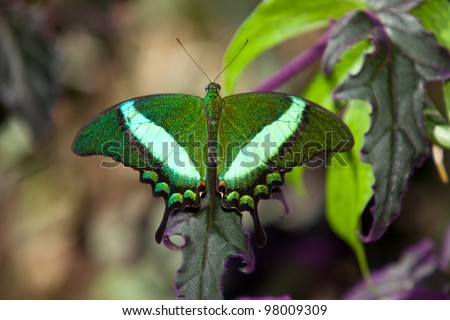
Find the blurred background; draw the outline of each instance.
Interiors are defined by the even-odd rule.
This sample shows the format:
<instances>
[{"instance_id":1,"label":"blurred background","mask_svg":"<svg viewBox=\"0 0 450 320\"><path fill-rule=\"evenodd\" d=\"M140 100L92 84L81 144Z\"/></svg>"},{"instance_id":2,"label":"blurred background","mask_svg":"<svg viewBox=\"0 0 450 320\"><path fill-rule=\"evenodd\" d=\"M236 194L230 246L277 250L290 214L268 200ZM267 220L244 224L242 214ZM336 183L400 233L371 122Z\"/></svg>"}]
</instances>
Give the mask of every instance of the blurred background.
<instances>
[{"instance_id":1,"label":"blurred background","mask_svg":"<svg viewBox=\"0 0 450 320\"><path fill-rule=\"evenodd\" d=\"M155 243L154 234L163 213L163 200L152 198L150 186L139 183L138 173L122 166L112 169L100 168L102 157L79 158L69 149L76 132L93 116L112 105L129 98L147 94L176 92L203 96L207 81L176 42L178 37L212 79L222 69L222 57L229 41L240 24L260 1L254 0L241 1L199 0L106 1L102 0L2 1L0 8L0 299L175 299L173 284L182 255ZM255 247L256 269L250 276L238 273L239 261L231 261L223 282L225 298L233 299L245 296L288 296L298 299L340 299L361 277L354 255L329 229L324 219L323 168L305 171L302 191L285 185L284 190L291 208L290 216L281 220L283 206L275 201L263 202L261 215L269 238L267 246L261 249ZM396 261L407 246L426 238L432 239L438 251L450 220L449 186L441 184L430 159L415 173L403 202L402 215L391 227L383 239L367 246L369 265L376 269ZM240 92L254 88L314 41L318 35L311 34L300 39L295 39L262 56L251 65L238 86ZM315 64L280 90L300 94L320 66ZM246 230L253 231L249 217L244 215Z\"/></svg>"}]
</instances>

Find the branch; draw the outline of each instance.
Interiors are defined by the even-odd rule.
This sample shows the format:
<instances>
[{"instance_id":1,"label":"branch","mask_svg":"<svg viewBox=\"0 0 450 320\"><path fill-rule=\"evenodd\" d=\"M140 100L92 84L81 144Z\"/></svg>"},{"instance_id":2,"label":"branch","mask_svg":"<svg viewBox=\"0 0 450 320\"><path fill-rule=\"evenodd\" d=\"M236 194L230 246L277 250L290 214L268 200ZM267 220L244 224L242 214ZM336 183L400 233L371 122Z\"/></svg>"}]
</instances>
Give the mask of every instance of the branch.
<instances>
[{"instance_id":1,"label":"branch","mask_svg":"<svg viewBox=\"0 0 450 320\"><path fill-rule=\"evenodd\" d=\"M328 32L323 36L311 47L299 55L286 65L277 73L272 77L254 89L253 88L253 92L258 92L269 91L273 90L286 82L294 76L299 73L305 69L315 61L320 58L325 50L327 43L329 39L329 34Z\"/></svg>"}]
</instances>

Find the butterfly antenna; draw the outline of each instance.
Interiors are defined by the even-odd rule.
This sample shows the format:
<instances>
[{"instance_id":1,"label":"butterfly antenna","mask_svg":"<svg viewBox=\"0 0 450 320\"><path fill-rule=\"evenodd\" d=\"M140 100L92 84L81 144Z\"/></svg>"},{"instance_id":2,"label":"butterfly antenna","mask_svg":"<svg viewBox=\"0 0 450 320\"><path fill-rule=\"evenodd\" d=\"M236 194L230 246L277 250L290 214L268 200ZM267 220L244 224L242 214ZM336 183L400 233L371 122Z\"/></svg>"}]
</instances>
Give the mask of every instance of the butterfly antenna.
<instances>
[{"instance_id":1,"label":"butterfly antenna","mask_svg":"<svg viewBox=\"0 0 450 320\"><path fill-rule=\"evenodd\" d=\"M179 39L178 38L176 39L179 44L188 56L198 68L205 76L210 83L211 83L211 81L207 74L204 71L191 55L189 53L185 47L183 45Z\"/></svg>"},{"instance_id":2,"label":"butterfly antenna","mask_svg":"<svg viewBox=\"0 0 450 320\"><path fill-rule=\"evenodd\" d=\"M220 75L232 64L243 50L247 44L249 40L247 39L246 41L241 48L233 58L219 73L215 78L213 82L215 82Z\"/></svg>"}]
</instances>

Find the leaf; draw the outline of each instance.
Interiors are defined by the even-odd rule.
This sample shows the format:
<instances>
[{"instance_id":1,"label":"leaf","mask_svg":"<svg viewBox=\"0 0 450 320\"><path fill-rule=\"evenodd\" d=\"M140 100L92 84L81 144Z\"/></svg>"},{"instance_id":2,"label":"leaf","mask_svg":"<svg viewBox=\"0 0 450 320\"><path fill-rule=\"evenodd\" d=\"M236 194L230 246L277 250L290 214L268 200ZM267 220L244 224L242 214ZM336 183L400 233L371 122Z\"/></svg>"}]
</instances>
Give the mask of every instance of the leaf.
<instances>
[{"instance_id":1,"label":"leaf","mask_svg":"<svg viewBox=\"0 0 450 320\"><path fill-rule=\"evenodd\" d=\"M337 19L352 10L366 7L365 1L359 0L345 0L337 2L330 0L301 1L295 0L267 0L261 2L247 19L242 24L236 33L228 46L224 61L229 62L236 54L245 42L249 40L248 44L236 60L229 66L225 72L225 89L228 94L233 92L237 81L240 74L249 63L263 52L293 37L309 31L327 26L330 19Z\"/></svg>"},{"instance_id":2,"label":"leaf","mask_svg":"<svg viewBox=\"0 0 450 320\"><path fill-rule=\"evenodd\" d=\"M369 109L367 104L355 101L350 103L344 114L343 120L349 127L355 139L355 145L349 153L339 154L345 162L345 166L333 165L327 167L326 176L326 217L331 229L338 236L350 246L356 255L362 273L370 284L369 270L363 245L359 237L360 229L360 218L363 210L373 194L371 187L373 183L373 176L371 167L360 160L360 151L364 138L364 134L369 126ZM306 98L314 101L334 111L338 109L332 98L333 90L337 84L343 81L348 74L356 74L360 69L363 62L363 53L372 49L370 42L365 39L348 48L342 55L339 63L335 64L333 71L330 75L318 74L304 94Z\"/></svg>"},{"instance_id":3,"label":"leaf","mask_svg":"<svg viewBox=\"0 0 450 320\"><path fill-rule=\"evenodd\" d=\"M222 299L222 277L225 270L225 263L231 257L241 257L245 265L241 270L246 273L252 272L254 267L254 258L247 234L242 228L241 221L241 215L232 210L224 210L221 205L221 198L216 192L213 196L207 194L206 198L201 202L206 204L198 211L181 211L171 216L165 234L165 244L169 247L176 246L169 241L171 236L180 235L185 240L181 248L183 258L181 267L178 271L175 285L178 298L185 299Z\"/></svg>"},{"instance_id":4,"label":"leaf","mask_svg":"<svg viewBox=\"0 0 450 320\"><path fill-rule=\"evenodd\" d=\"M435 144L447 149L450 149L450 125L448 121L440 114L436 107L432 108L431 107L426 109L424 114L425 120L425 126L428 136L433 144ZM433 105L431 101L428 104Z\"/></svg>"},{"instance_id":5,"label":"leaf","mask_svg":"<svg viewBox=\"0 0 450 320\"><path fill-rule=\"evenodd\" d=\"M447 47L450 47L450 4L448 0L435 0L431 1L425 1L420 5L413 10L412 14L419 18L425 28L430 31L434 33L439 43Z\"/></svg>"},{"instance_id":6,"label":"leaf","mask_svg":"<svg viewBox=\"0 0 450 320\"><path fill-rule=\"evenodd\" d=\"M444 91L444 95L447 119L450 123L450 81L446 81L448 82L445 82L443 87Z\"/></svg>"},{"instance_id":7,"label":"leaf","mask_svg":"<svg viewBox=\"0 0 450 320\"><path fill-rule=\"evenodd\" d=\"M363 245L358 235L360 231L360 217L364 208L373 194L371 188L373 177L370 165L363 163L360 158L360 151L364 138L364 134L370 125L368 115L370 110L366 104L352 102L346 109L343 120L349 127L355 139L355 147L348 153L338 155L345 161L345 166L335 165L328 166L326 176L326 217L331 229L352 248L358 260L362 272L367 279L369 273ZM337 84L343 81L348 74L352 74L359 71L363 63L362 54L371 49L370 41L363 39L341 54L341 60L335 65L332 73L327 76L319 74L305 93L306 97L335 111L339 108L333 104L332 93Z\"/></svg>"},{"instance_id":8,"label":"leaf","mask_svg":"<svg viewBox=\"0 0 450 320\"><path fill-rule=\"evenodd\" d=\"M52 44L43 34L36 22L36 16L24 10L20 13L12 13L8 11L0 16L0 88L0 107L4 107L8 113L12 113L22 118L31 128L35 139L39 139L45 132L50 123L52 106L56 100L57 83L55 69L56 55Z\"/></svg>"},{"instance_id":9,"label":"leaf","mask_svg":"<svg viewBox=\"0 0 450 320\"><path fill-rule=\"evenodd\" d=\"M361 68L363 61L362 54L371 49L371 45L369 41L365 39L350 47L346 51L342 53L339 63L335 64L332 73L330 72L326 75L321 73L316 76L303 94L304 97L315 102L331 111L335 112L339 109L332 96L333 91L337 84L345 80L348 75L357 73Z\"/></svg>"},{"instance_id":10,"label":"leaf","mask_svg":"<svg viewBox=\"0 0 450 320\"><path fill-rule=\"evenodd\" d=\"M406 13L392 10L375 13L363 12L353 12L336 24L324 57L325 70L330 70L346 47L370 36L375 46L375 51L367 56L361 70L357 75L348 77L335 91L335 97L343 99L359 99L366 100L372 105L371 128L367 134L363 148L364 160L372 164L375 177L375 205L372 209L373 223L365 241L373 241L379 239L384 233L389 224L398 216L400 208L400 199L406 188L407 181L412 170L430 152L424 129L422 115L424 104L424 82L438 79L447 79L450 75L450 56L448 50L439 46L435 38L424 30L416 18Z\"/></svg>"},{"instance_id":11,"label":"leaf","mask_svg":"<svg viewBox=\"0 0 450 320\"><path fill-rule=\"evenodd\" d=\"M355 139L355 145L349 153L337 155L346 163L345 167L338 165L327 166L326 177L326 217L332 231L351 247L357 258L362 273L369 284L371 283L368 265L363 245L359 237L360 229L360 217L364 208L373 194L371 187L373 183L373 175L370 165L363 163L360 158L360 150L364 137L369 125L369 109L366 103L350 103L345 113L343 120L349 127ZM371 49L371 43L365 39L350 47L341 54L341 60L335 65L332 73L327 76L323 74L318 74L303 95L307 98L320 104L335 112L339 109L332 99L333 91L337 84L343 81L349 73L353 74L359 71L363 62L363 53Z\"/></svg>"},{"instance_id":12,"label":"leaf","mask_svg":"<svg viewBox=\"0 0 450 320\"><path fill-rule=\"evenodd\" d=\"M384 10L386 9L400 11L408 11L415 7L419 4L425 1L426 0L368 0L368 5L369 3L370 7L376 10Z\"/></svg>"},{"instance_id":13,"label":"leaf","mask_svg":"<svg viewBox=\"0 0 450 320\"><path fill-rule=\"evenodd\" d=\"M326 183L326 214L327 220L333 232L346 242L353 250L357 257L362 272L368 279L369 273L363 245L359 236L361 229L360 217L370 199L372 198L373 194L371 187L374 181L371 165L364 163L360 160L360 152L364 139L364 134L368 130L370 123L369 117L370 107L367 103L355 100L349 103L343 119L350 129L355 139L355 144L351 151L342 154L334 155L330 160L331 165L327 168ZM344 162L332 161L335 156L339 156Z\"/></svg>"}]
</instances>

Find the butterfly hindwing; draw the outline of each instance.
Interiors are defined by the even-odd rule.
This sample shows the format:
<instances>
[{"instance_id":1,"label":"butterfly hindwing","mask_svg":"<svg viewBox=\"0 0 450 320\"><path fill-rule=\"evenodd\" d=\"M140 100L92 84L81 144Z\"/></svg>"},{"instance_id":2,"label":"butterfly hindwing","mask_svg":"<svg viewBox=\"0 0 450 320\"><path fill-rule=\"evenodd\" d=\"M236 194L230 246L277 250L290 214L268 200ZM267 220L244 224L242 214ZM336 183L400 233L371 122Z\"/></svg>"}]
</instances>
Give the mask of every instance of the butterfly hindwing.
<instances>
[{"instance_id":1,"label":"butterfly hindwing","mask_svg":"<svg viewBox=\"0 0 450 320\"><path fill-rule=\"evenodd\" d=\"M187 206L199 206L201 195L205 188L206 172L205 160L207 156L202 145L207 139L207 123L201 98L194 96L178 94L163 94L136 98L118 104L100 114L80 130L72 146L73 151L79 155L102 155L121 161L124 165L140 171L140 181L152 185L154 195L164 197L166 204L166 211L156 237L160 243L170 213L175 209L183 209Z\"/></svg>"},{"instance_id":2,"label":"butterfly hindwing","mask_svg":"<svg viewBox=\"0 0 450 320\"><path fill-rule=\"evenodd\" d=\"M227 208L235 208L239 211L250 211L255 222L255 226L259 243L265 242L265 235L259 224L257 212L257 206L260 199L266 199L270 197L273 188L284 183L284 174L295 166L299 166L316 155L326 151L344 151L350 149L353 144L353 138L347 127L334 114L311 102L295 96L279 93L248 93L229 96L224 98L218 134L218 141L220 145L218 157L221 161L217 167L218 183L217 187L222 196L222 205Z\"/></svg>"}]
</instances>

